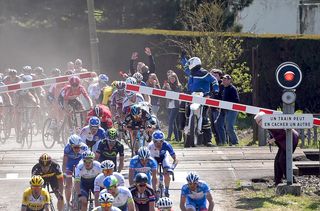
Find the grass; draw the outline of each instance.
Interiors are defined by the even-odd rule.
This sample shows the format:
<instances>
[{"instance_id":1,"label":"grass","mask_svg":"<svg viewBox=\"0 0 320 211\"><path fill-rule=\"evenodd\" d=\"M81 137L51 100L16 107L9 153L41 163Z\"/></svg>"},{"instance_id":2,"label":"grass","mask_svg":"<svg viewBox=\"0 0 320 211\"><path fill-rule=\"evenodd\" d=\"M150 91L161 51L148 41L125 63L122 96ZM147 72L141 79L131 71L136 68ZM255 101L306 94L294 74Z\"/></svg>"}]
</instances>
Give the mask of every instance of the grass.
<instances>
[{"instance_id":1,"label":"grass","mask_svg":"<svg viewBox=\"0 0 320 211\"><path fill-rule=\"evenodd\" d=\"M275 189L271 188L259 191L245 190L240 192L240 196L237 201L236 206L237 209L252 210L259 210L263 211L270 210L285 210L283 211L289 210L300 211L316 210L320 210L320 200L319 196L306 196L308 195L296 196L291 195L277 196L275 193Z\"/></svg>"},{"instance_id":2,"label":"grass","mask_svg":"<svg viewBox=\"0 0 320 211\"><path fill-rule=\"evenodd\" d=\"M142 28L138 29L128 29L108 30L98 29L97 32L100 33L121 34L129 34L146 35L148 36L153 35L174 36L183 36L187 37L202 36L204 35L204 33L198 32L185 31L171 30L156 29L150 28ZM284 34L264 34L242 33L220 32L211 32L210 34L214 33L220 36L234 37L249 38L268 38L289 39L309 39L318 40L320 39L320 35L308 35L294 34L290 35Z\"/></svg>"}]
</instances>

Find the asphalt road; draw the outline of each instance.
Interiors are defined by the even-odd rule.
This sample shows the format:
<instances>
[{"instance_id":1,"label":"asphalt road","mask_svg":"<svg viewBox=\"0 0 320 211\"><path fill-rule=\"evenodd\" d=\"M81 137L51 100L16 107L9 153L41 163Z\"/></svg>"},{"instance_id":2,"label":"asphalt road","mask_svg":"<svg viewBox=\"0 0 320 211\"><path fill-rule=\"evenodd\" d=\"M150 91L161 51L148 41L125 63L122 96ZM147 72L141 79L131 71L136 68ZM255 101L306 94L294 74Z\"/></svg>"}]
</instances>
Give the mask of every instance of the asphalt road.
<instances>
[{"instance_id":1,"label":"asphalt road","mask_svg":"<svg viewBox=\"0 0 320 211\"><path fill-rule=\"evenodd\" d=\"M257 148L253 147L247 148L225 147L197 147L199 148L176 149L177 156L179 163L175 171L175 182L172 183L170 193L174 203L174 210L179 210L180 187L186 182L185 177L189 171L197 171L202 179L209 183L213 191L214 200L216 205L214 210L234 210L235 199L233 195L233 189L240 180L248 180L265 176L273 176L273 163L274 153L270 153L268 147L263 147ZM21 148L12 136L5 144L0 144L0 185L2 192L0 199L0 210L19 210L21 205L22 195L24 189L28 187L28 183L32 166L36 163L38 158L42 153L47 152L56 160L61 164L63 153L63 148L57 144L50 150L45 149L42 143L40 134L33 139L32 149ZM125 168L122 173L127 177L129 158L127 158L125 164ZM302 153L298 149L296 153Z\"/></svg>"}]
</instances>

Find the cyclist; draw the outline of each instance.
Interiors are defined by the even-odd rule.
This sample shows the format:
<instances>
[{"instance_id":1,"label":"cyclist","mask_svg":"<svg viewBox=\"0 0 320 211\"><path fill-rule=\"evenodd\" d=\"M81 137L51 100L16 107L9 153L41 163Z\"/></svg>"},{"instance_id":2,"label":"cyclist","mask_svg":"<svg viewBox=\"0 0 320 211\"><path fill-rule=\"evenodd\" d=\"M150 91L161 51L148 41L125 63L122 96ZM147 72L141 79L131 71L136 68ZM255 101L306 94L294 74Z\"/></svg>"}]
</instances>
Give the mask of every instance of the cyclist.
<instances>
[{"instance_id":1,"label":"cyclist","mask_svg":"<svg viewBox=\"0 0 320 211\"><path fill-rule=\"evenodd\" d=\"M123 113L128 114L132 105L140 102L144 102L145 100L143 96L139 93L137 93L130 91L126 91L125 94L126 96L123 101L122 110ZM126 79L126 84L137 84L136 79L132 77L130 77Z\"/></svg>"},{"instance_id":2,"label":"cyclist","mask_svg":"<svg viewBox=\"0 0 320 211\"><path fill-rule=\"evenodd\" d=\"M96 152L97 149L102 140L104 140L106 137L105 130L101 127L100 126L100 119L97 117L94 116L89 119L89 123L87 126L83 127L81 131L80 136L83 142L89 147L92 152Z\"/></svg>"},{"instance_id":3,"label":"cyclist","mask_svg":"<svg viewBox=\"0 0 320 211\"><path fill-rule=\"evenodd\" d=\"M58 122L62 121L63 119L63 114L59 105L58 100L59 95L62 89L65 85L64 83L60 83L58 84L53 84L49 87L46 98L49 105L50 106L52 106L50 111L49 113L49 117L50 117ZM56 68L54 68L53 70L52 68L51 75L53 77L57 77L61 75L61 73L60 69Z\"/></svg>"},{"instance_id":4,"label":"cyclist","mask_svg":"<svg viewBox=\"0 0 320 211\"><path fill-rule=\"evenodd\" d=\"M144 173L139 173L135 176L134 180L135 184L130 187L129 190L130 190L134 200L136 207L137 210L152 211L156 210L155 209L155 201L156 199L154 191L150 185L148 183L148 178L146 174Z\"/></svg>"},{"instance_id":5,"label":"cyclist","mask_svg":"<svg viewBox=\"0 0 320 211\"><path fill-rule=\"evenodd\" d=\"M109 175L111 176L107 176L104 180L103 183L109 193L113 195L115 199L113 205L123 211L135 211L135 207L131 192L130 191L127 187L123 186L118 186L118 181L116 177L112 175Z\"/></svg>"},{"instance_id":6,"label":"cyclist","mask_svg":"<svg viewBox=\"0 0 320 211\"><path fill-rule=\"evenodd\" d=\"M117 130L114 128L110 128L106 133L106 139L104 140L100 143L96 152L96 159L100 161L101 162L105 160L112 160L114 163L114 171L116 171L120 173L123 168L124 164L124 148L123 144L119 141L118 134ZM119 153L119 164L117 167L117 156Z\"/></svg>"},{"instance_id":7,"label":"cyclist","mask_svg":"<svg viewBox=\"0 0 320 211\"><path fill-rule=\"evenodd\" d=\"M44 182L43 178L38 175L36 175L31 177L30 183L31 187L28 188L24 191L23 196L21 211L29 211L40 210L49 211L50 197L48 192L44 187L43 189Z\"/></svg>"},{"instance_id":8,"label":"cyclist","mask_svg":"<svg viewBox=\"0 0 320 211\"><path fill-rule=\"evenodd\" d=\"M124 116L122 110L123 102L126 95L125 94L125 89L126 83L123 81L115 81L111 84L115 87L116 90L113 93L110 98L110 108L113 115L114 113L115 120L119 122L123 120Z\"/></svg>"},{"instance_id":9,"label":"cyclist","mask_svg":"<svg viewBox=\"0 0 320 211\"><path fill-rule=\"evenodd\" d=\"M45 153L40 156L39 161L32 169L32 175L39 175L44 179L44 183L46 184L50 184L51 188L53 191L55 195L58 200L57 205L59 211L62 211L64 206L63 193L63 187L64 189L63 180L63 176L61 168L59 164L51 159L51 158L52 157Z\"/></svg>"},{"instance_id":10,"label":"cyclist","mask_svg":"<svg viewBox=\"0 0 320 211\"><path fill-rule=\"evenodd\" d=\"M152 187L155 191L156 190L157 180L157 162L151 157L149 149L146 147L141 147L138 151L137 155L131 158L129 166L129 184L130 186L134 184L134 180L135 176L139 173L145 173L148 177L148 184L151 185L152 183Z\"/></svg>"},{"instance_id":11,"label":"cyclist","mask_svg":"<svg viewBox=\"0 0 320 211\"><path fill-rule=\"evenodd\" d=\"M189 78L187 86L189 93L202 92L204 97L208 97L213 95L217 95L219 91L219 85L217 80L211 73L206 70L202 68L202 63L199 57L193 57L187 60L184 54L181 59L182 64L185 68L185 73ZM202 115L203 120L202 123L202 128L204 140L204 145L208 146L212 146L211 139L212 137L211 124L208 118L208 113L207 115L208 107L204 105Z\"/></svg>"},{"instance_id":12,"label":"cyclist","mask_svg":"<svg viewBox=\"0 0 320 211\"><path fill-rule=\"evenodd\" d=\"M78 164L81 159L82 155L83 152L88 151L88 146L82 142L82 138L75 134L74 134L69 137L68 142L64 149L63 163L62 168L63 171L66 176L65 196L67 205L70 206L70 202L72 185L72 176L74 172L74 167Z\"/></svg>"},{"instance_id":13,"label":"cyclist","mask_svg":"<svg viewBox=\"0 0 320 211\"><path fill-rule=\"evenodd\" d=\"M121 211L120 209L114 206L113 207L114 197L113 198L112 194L108 193L107 190L102 190L99 195L99 200L100 206L94 208L93 211Z\"/></svg>"},{"instance_id":14,"label":"cyclist","mask_svg":"<svg viewBox=\"0 0 320 211\"><path fill-rule=\"evenodd\" d=\"M158 211L173 211L172 207L173 205L173 203L171 199L167 197L163 197L161 198L157 201L156 206L158 209Z\"/></svg>"},{"instance_id":15,"label":"cyclist","mask_svg":"<svg viewBox=\"0 0 320 211\"><path fill-rule=\"evenodd\" d=\"M76 193L78 194L79 199L81 202L81 209L82 211L86 211L87 209L89 194L93 193L94 187L94 181L97 176L101 171L101 167L99 162L95 160L94 159L95 156L93 152L89 151L87 151L82 154L82 159L78 164L75 169L75 185L74 183Z\"/></svg>"},{"instance_id":16,"label":"cyclist","mask_svg":"<svg viewBox=\"0 0 320 211\"><path fill-rule=\"evenodd\" d=\"M100 96L103 89L108 86L107 84L109 80L109 78L108 76L104 74L100 74L98 77L98 82L96 83L91 84L88 88L88 92L95 105L100 103L102 99L99 99Z\"/></svg>"},{"instance_id":17,"label":"cyclist","mask_svg":"<svg viewBox=\"0 0 320 211\"><path fill-rule=\"evenodd\" d=\"M137 73L134 73L132 77L136 79L137 83L137 85L146 86L147 86L145 82L143 80L143 75L139 72L135 72Z\"/></svg>"},{"instance_id":18,"label":"cyclist","mask_svg":"<svg viewBox=\"0 0 320 211\"><path fill-rule=\"evenodd\" d=\"M74 108L74 110L78 111L81 110L85 110L85 109L82 103L78 98L79 98L82 94L87 101L88 101L90 109L93 105L92 101L87 92L84 86L80 85L80 78L77 76L72 76L69 80L69 85L65 86L61 91L60 96L62 97L63 101L63 105L66 110L68 115L70 116L70 111L68 111L67 106L69 105ZM82 118L85 119L86 117L86 113L82 111ZM71 121L69 118L69 125L71 129L72 123L71 125Z\"/></svg>"},{"instance_id":19,"label":"cyclist","mask_svg":"<svg viewBox=\"0 0 320 211\"><path fill-rule=\"evenodd\" d=\"M123 175L117 172L114 172L114 169L115 165L113 161L109 160L106 160L102 162L101 163L102 174L101 172L96 178L94 182L94 189L95 201L96 207L98 203L98 199L99 193L100 191L106 187L103 184L104 179L108 176L113 175L117 178L119 187L120 186L124 186L125 185L125 181Z\"/></svg>"},{"instance_id":20,"label":"cyclist","mask_svg":"<svg viewBox=\"0 0 320 211\"><path fill-rule=\"evenodd\" d=\"M181 191L180 205L180 209L183 211L194 211L198 210L203 211L212 211L214 207L214 203L213 199L209 185L205 182L201 180L199 180L199 178L198 174L194 172L191 172L187 175L186 179L188 183L182 186ZM206 205L206 204L207 200L209 204L208 209Z\"/></svg>"},{"instance_id":21,"label":"cyclist","mask_svg":"<svg viewBox=\"0 0 320 211\"><path fill-rule=\"evenodd\" d=\"M165 137L164 133L160 130L156 130L152 135L152 140L153 140L150 144L149 142L148 148L150 151L152 157L156 160L158 164L161 163L163 168L164 178L165 190L164 192L166 197L169 197L170 175L168 174L173 171L172 167L169 162L168 155L167 157L167 152L169 153L173 160L173 166L175 167L177 163L176 155L171 144L166 141L164 141Z\"/></svg>"},{"instance_id":22,"label":"cyclist","mask_svg":"<svg viewBox=\"0 0 320 211\"><path fill-rule=\"evenodd\" d=\"M146 133L148 134L148 138L147 142L151 142L151 136L150 134L156 126L157 122L153 119L148 110L138 104L133 104L130 109L130 113L126 116L124 121L123 124L126 129L130 132L131 137L131 141L137 140L136 139L138 129L139 130L146 129ZM137 151L139 144L137 141L134 147L134 150Z\"/></svg>"},{"instance_id":23,"label":"cyclist","mask_svg":"<svg viewBox=\"0 0 320 211\"><path fill-rule=\"evenodd\" d=\"M112 114L107 106L100 104L98 104L93 107L95 108L90 109L87 115L88 117L87 116L88 121L92 116L95 116L99 118L101 122L101 126L105 131L113 126L112 119Z\"/></svg>"}]
</instances>

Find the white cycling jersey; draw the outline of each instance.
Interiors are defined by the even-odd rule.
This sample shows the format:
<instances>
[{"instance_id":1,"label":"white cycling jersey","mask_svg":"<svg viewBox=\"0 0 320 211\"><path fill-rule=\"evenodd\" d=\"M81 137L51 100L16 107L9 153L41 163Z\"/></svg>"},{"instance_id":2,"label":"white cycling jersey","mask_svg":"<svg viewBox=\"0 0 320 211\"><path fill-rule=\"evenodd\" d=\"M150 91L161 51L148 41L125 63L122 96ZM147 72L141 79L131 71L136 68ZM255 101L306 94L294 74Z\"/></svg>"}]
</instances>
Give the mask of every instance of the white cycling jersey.
<instances>
[{"instance_id":1,"label":"white cycling jersey","mask_svg":"<svg viewBox=\"0 0 320 211\"><path fill-rule=\"evenodd\" d=\"M151 157L156 158L154 159L159 158L160 158L160 152L156 147L154 143L155 142L150 142L148 145L148 150L149 148ZM169 163L169 159L166 152L164 155L164 157L162 161L162 166L165 168L170 168L171 166L170 161Z\"/></svg>"},{"instance_id":2,"label":"white cycling jersey","mask_svg":"<svg viewBox=\"0 0 320 211\"><path fill-rule=\"evenodd\" d=\"M93 101L98 100L101 92L101 86L100 88L99 83L93 83L95 84L91 84L88 88L88 93L90 97Z\"/></svg>"},{"instance_id":3,"label":"white cycling jersey","mask_svg":"<svg viewBox=\"0 0 320 211\"><path fill-rule=\"evenodd\" d=\"M99 207L95 207L92 211L103 211L101 207L102 206L97 206ZM110 210L111 211L121 211L119 208L112 206Z\"/></svg>"},{"instance_id":4,"label":"white cycling jersey","mask_svg":"<svg viewBox=\"0 0 320 211\"><path fill-rule=\"evenodd\" d=\"M101 173L101 164L97 161L94 160L93 163L93 165L91 169L87 170L85 167L83 160L82 159L76 167L75 170L75 180L81 181L81 178L86 179L92 179L94 178Z\"/></svg>"},{"instance_id":5,"label":"white cycling jersey","mask_svg":"<svg viewBox=\"0 0 320 211\"><path fill-rule=\"evenodd\" d=\"M100 192L101 188L103 188L104 190L105 186L104 187L103 182L106 177L103 173L100 173L96 178L94 182L94 192ZM113 175L117 178L118 182L118 186L124 186L125 184L125 180L122 174L117 172L113 172L113 174L111 175Z\"/></svg>"},{"instance_id":6,"label":"white cycling jersey","mask_svg":"<svg viewBox=\"0 0 320 211\"><path fill-rule=\"evenodd\" d=\"M122 107L122 111L125 112L126 112L126 109L134 104L136 104L140 102L144 102L144 98L140 93L136 93L135 96L136 97L129 97L131 98L126 97L124 98ZM135 98L135 101L132 101L133 98Z\"/></svg>"},{"instance_id":7,"label":"white cycling jersey","mask_svg":"<svg viewBox=\"0 0 320 211\"><path fill-rule=\"evenodd\" d=\"M126 211L128 210L127 206L128 202L133 202L133 198L131 193L129 189L127 187L121 186L119 186L117 187L118 191L118 195L116 196L115 197L113 204L113 206L117 207L124 211Z\"/></svg>"}]
</instances>

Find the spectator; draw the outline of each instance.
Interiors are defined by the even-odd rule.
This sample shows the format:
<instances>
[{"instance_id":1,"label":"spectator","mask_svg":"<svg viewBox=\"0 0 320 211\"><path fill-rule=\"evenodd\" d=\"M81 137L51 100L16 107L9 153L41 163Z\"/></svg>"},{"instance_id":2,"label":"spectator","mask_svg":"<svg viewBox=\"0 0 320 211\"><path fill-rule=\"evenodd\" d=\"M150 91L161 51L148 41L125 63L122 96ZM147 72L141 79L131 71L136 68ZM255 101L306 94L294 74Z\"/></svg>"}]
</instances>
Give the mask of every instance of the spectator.
<instances>
[{"instance_id":1,"label":"spectator","mask_svg":"<svg viewBox=\"0 0 320 211\"><path fill-rule=\"evenodd\" d=\"M282 182L283 177L287 178L286 177L286 133L284 129L269 129L270 136L271 138L267 141L270 145L271 144L275 143L279 148L275 158L274 165L274 178L275 186ZM298 144L299 133L295 130L294 129L292 130L293 134L293 147L292 151L294 152ZM261 126L262 118L265 113L263 112L259 112L254 118L256 122L259 126ZM293 182L295 182L295 178L293 178Z\"/></svg>"},{"instance_id":2,"label":"spectator","mask_svg":"<svg viewBox=\"0 0 320 211\"><path fill-rule=\"evenodd\" d=\"M179 101L175 100L169 100L171 99L167 100L167 106L169 113L168 128L168 132L167 141L170 141L171 139L172 133L174 133L175 139L175 141L180 141L179 134L178 126L176 121L179 111ZM181 92L182 88L182 86L179 80L177 75L173 72L172 73L168 75L168 82L167 80L164 84L164 89L176 92Z\"/></svg>"},{"instance_id":3,"label":"spectator","mask_svg":"<svg viewBox=\"0 0 320 211\"><path fill-rule=\"evenodd\" d=\"M130 74L132 75L136 72L140 72L143 76L143 80L145 83L149 79L149 75L152 73L155 73L155 62L150 48L146 47L145 50L145 52L149 59L149 66L142 62L138 62L135 70L134 66L134 62L138 59L138 54L137 52L133 52L131 57L130 64Z\"/></svg>"},{"instance_id":4,"label":"spectator","mask_svg":"<svg viewBox=\"0 0 320 211\"><path fill-rule=\"evenodd\" d=\"M217 125L218 127L219 141L220 139L221 143L226 143L226 132L229 139L229 145L237 145L238 143L238 138L235 132L234 126L237 118L238 112L236 111L226 110L222 109L219 117ZM238 92L236 88L232 83L232 79L230 75L227 74L222 77L222 83L224 87L224 89L222 93L222 100L235 103L239 103L239 97ZM224 126L225 124L226 128L225 130Z\"/></svg>"},{"instance_id":5,"label":"spectator","mask_svg":"<svg viewBox=\"0 0 320 211\"><path fill-rule=\"evenodd\" d=\"M147 82L147 86L150 87L160 89L160 84L157 75L155 73L151 73ZM150 103L152 106L152 110L153 114L157 116L158 110L159 112L160 104L160 98L152 96L149 98L151 99Z\"/></svg>"},{"instance_id":6,"label":"spectator","mask_svg":"<svg viewBox=\"0 0 320 211\"><path fill-rule=\"evenodd\" d=\"M212 129L215 139L217 145L223 145L223 144L219 138L218 131L218 125L217 127L218 122L218 120L217 122L220 113L220 109L215 107L211 107L211 116L210 114L212 124L211 125ZM213 69L212 68L211 73L218 81L219 85L219 91L217 94L213 94L212 96L213 98L218 100L222 100L222 94L224 87L221 79L223 75L223 73L221 70L217 69Z\"/></svg>"}]
</instances>

